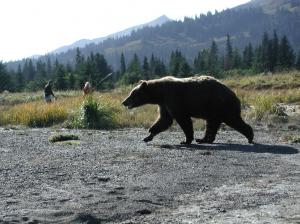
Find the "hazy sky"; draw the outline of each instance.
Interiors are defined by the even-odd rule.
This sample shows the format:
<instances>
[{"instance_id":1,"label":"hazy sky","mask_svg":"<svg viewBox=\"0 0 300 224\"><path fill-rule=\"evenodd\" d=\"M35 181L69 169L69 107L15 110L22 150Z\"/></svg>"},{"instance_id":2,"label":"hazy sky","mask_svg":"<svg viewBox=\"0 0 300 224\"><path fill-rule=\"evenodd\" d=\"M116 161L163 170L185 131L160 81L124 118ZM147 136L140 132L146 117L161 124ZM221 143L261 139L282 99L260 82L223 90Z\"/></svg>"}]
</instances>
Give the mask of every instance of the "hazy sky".
<instances>
[{"instance_id":1,"label":"hazy sky","mask_svg":"<svg viewBox=\"0 0 300 224\"><path fill-rule=\"evenodd\" d=\"M146 23L162 15L165 15L172 19L178 20L186 16L191 17L210 11L221 10L239 5L249 1L250 0L1 0L0 23L0 60L6 61L19 59L38 54L45 54L61 46L70 44L80 39L90 39L105 36L135 25Z\"/></svg>"}]
</instances>

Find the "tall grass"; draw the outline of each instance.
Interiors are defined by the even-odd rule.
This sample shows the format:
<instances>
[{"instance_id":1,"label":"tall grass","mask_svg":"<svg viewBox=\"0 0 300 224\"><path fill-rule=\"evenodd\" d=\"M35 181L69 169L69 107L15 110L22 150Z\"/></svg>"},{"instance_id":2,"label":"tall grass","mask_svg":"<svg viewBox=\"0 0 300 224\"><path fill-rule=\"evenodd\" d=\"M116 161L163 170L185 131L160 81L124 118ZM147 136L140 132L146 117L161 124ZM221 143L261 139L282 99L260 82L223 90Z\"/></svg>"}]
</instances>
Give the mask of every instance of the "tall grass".
<instances>
[{"instance_id":1,"label":"tall grass","mask_svg":"<svg viewBox=\"0 0 300 224\"><path fill-rule=\"evenodd\" d=\"M296 103L300 103L300 89L291 89L283 90L285 89L277 90L272 89L266 90L240 90L242 89L236 91L238 96L241 101L243 107L246 108L252 107L252 110L248 110L244 111L249 119L253 120L260 121L264 118L268 117L270 115L280 115L283 113L278 106L279 103L290 104Z\"/></svg>"},{"instance_id":2,"label":"tall grass","mask_svg":"<svg viewBox=\"0 0 300 224\"><path fill-rule=\"evenodd\" d=\"M299 89L300 87L300 72L298 71L291 71L291 72L272 74L264 74L264 73L256 75L248 76L242 76L237 74L236 76L232 77L226 78L223 80L225 84L232 88L237 89L250 90L248 91L259 90L272 90L270 89L276 90Z\"/></svg>"},{"instance_id":3,"label":"tall grass","mask_svg":"<svg viewBox=\"0 0 300 224\"><path fill-rule=\"evenodd\" d=\"M19 125L17 124L25 125L31 127L45 127L60 123L64 121L68 116L68 112L66 108L60 105L55 103L51 104L47 104L39 101L40 102L23 103L12 107L5 112L2 119L3 124L14 124Z\"/></svg>"}]
</instances>

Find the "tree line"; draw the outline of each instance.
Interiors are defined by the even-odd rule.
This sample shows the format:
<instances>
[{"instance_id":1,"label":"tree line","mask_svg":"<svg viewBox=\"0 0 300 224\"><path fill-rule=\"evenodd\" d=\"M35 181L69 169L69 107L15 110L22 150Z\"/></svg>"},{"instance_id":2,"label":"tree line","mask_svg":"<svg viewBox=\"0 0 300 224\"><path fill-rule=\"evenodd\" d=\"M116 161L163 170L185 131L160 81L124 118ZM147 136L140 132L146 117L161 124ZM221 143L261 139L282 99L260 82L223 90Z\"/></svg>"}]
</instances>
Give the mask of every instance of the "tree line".
<instances>
[{"instance_id":1,"label":"tree line","mask_svg":"<svg viewBox=\"0 0 300 224\"><path fill-rule=\"evenodd\" d=\"M172 75L176 77L186 77L196 74L208 74L219 78L227 75L231 70L244 71L251 73L272 72L281 70L296 69L300 70L300 50L296 55L290 44L288 39L285 35L279 38L275 30L271 36L266 32L263 35L261 41L257 46L253 46L251 43L247 44L243 50L239 52L238 48L233 46L230 35L226 36L225 51L219 51L217 42L212 40L210 48L201 49L192 62L189 62L180 50L175 50L171 52L170 58L168 64L153 54L149 58L145 56L141 58L136 54L127 62L123 52L120 57L120 65L118 71L113 71L112 67L108 64L104 56L99 53L91 53L86 58L77 47L74 65L60 63L57 59L52 63L49 57L46 62L38 60L35 64L32 59L26 59L23 66L19 65L17 71L8 71L4 63L0 61L0 92L5 90L12 91L35 91L43 88L45 84L49 79L53 80L55 89L60 90L81 89L85 82L89 81L96 90L115 88L116 85L126 85L135 83L142 79L147 80L160 77L167 75ZM102 81L105 76L111 72L115 75L103 82Z\"/></svg>"}]
</instances>

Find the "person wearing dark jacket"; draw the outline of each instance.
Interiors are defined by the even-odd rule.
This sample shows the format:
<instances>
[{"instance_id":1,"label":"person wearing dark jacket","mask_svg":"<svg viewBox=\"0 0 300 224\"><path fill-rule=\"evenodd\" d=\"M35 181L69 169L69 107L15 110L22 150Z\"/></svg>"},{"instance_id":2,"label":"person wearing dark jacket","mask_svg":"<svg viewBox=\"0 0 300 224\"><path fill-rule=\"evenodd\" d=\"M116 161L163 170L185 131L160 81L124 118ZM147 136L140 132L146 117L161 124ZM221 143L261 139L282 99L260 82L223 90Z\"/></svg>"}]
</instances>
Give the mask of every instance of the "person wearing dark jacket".
<instances>
[{"instance_id":1,"label":"person wearing dark jacket","mask_svg":"<svg viewBox=\"0 0 300 224\"><path fill-rule=\"evenodd\" d=\"M55 99L55 96L52 90L52 82L51 80L45 85L44 90L44 94L45 100L47 103L51 103L52 101L53 96Z\"/></svg>"}]
</instances>

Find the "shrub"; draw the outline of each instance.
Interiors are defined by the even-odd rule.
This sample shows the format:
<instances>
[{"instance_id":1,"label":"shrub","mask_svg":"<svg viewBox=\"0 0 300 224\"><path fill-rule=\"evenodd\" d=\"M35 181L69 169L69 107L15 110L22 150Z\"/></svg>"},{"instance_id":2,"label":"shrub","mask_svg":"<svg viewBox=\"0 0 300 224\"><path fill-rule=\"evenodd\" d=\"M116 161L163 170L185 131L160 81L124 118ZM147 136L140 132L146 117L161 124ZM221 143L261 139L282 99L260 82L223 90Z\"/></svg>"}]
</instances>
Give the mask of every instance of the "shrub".
<instances>
[{"instance_id":1,"label":"shrub","mask_svg":"<svg viewBox=\"0 0 300 224\"><path fill-rule=\"evenodd\" d=\"M64 141L75 140L79 140L79 137L77 135L69 134L58 134L60 135L55 135L50 137L49 140L52 143Z\"/></svg>"},{"instance_id":2,"label":"shrub","mask_svg":"<svg viewBox=\"0 0 300 224\"><path fill-rule=\"evenodd\" d=\"M91 95L85 98L83 102L80 106L78 114L73 120L72 122L72 126L76 128L97 129L104 129L113 128L117 126L115 120L116 109L108 105L103 102L97 102L94 97Z\"/></svg>"}]
</instances>

